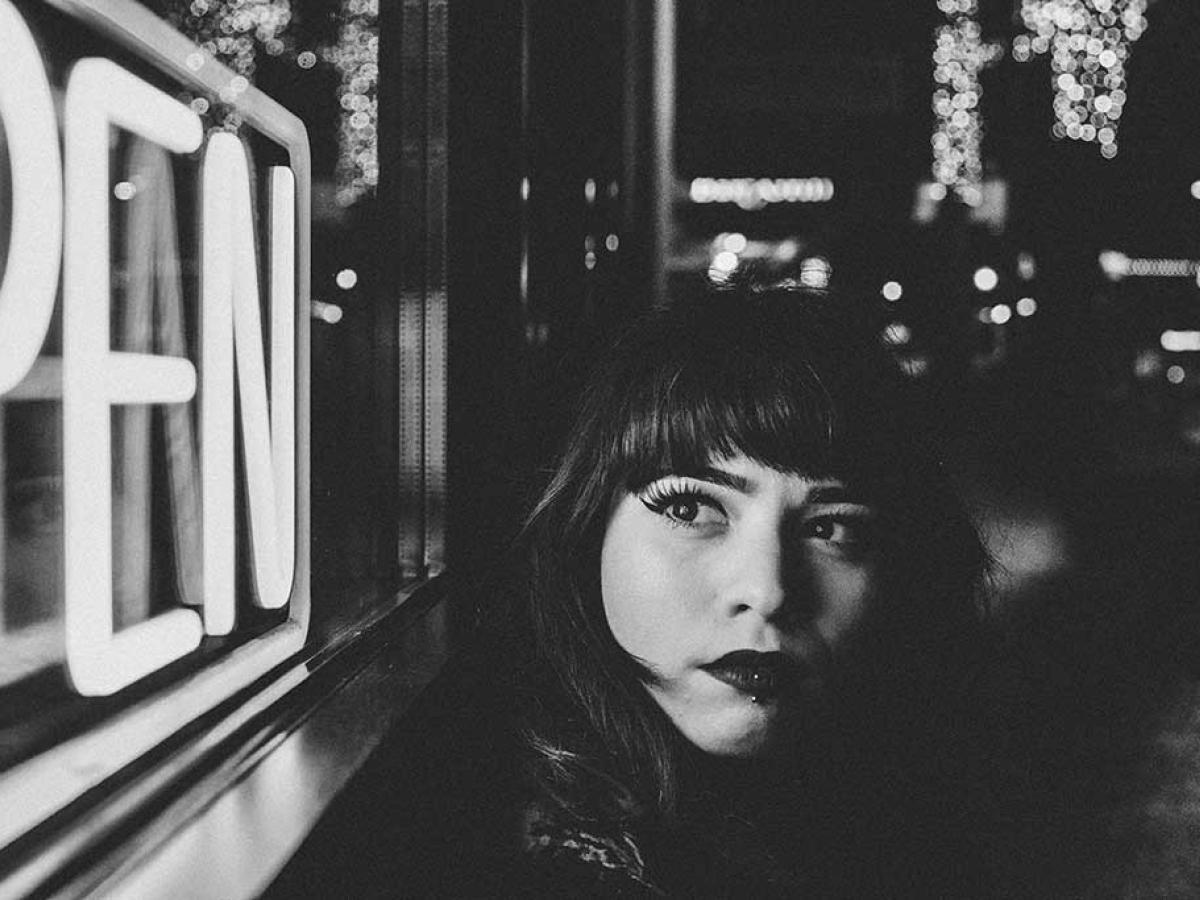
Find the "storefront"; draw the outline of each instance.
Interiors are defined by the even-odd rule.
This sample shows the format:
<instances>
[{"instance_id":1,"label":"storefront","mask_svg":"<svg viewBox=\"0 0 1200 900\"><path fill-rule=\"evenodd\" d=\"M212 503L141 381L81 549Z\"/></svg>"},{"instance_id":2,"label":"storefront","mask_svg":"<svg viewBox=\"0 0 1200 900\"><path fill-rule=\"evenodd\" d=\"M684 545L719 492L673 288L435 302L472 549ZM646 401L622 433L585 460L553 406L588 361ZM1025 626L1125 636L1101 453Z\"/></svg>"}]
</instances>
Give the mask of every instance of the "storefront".
<instances>
[{"instance_id":1,"label":"storefront","mask_svg":"<svg viewBox=\"0 0 1200 900\"><path fill-rule=\"evenodd\" d=\"M443 568L446 394L446 3L0 2L0 894L107 889L173 894L182 866L213 865L232 891L250 893L279 866L342 780L437 669L445 635L434 591L412 594ZM214 857L175 849L194 839L201 811L234 804L261 826L209 812L209 834L259 835ZM360 728L314 743L317 715L337 685L344 710L376 702L378 715L361 717ZM380 646L404 643L404 684L362 693ZM229 789L264 777L307 784L250 808Z\"/></svg>"}]
</instances>

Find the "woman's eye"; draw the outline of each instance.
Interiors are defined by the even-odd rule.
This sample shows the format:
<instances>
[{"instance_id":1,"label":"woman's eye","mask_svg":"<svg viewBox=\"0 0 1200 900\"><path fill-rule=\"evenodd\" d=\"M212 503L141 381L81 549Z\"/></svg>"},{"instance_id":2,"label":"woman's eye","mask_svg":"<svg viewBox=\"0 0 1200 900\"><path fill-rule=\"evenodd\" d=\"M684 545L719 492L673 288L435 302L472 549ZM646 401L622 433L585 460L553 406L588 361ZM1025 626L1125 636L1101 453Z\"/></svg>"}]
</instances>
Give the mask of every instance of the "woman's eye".
<instances>
[{"instance_id":1,"label":"woman's eye","mask_svg":"<svg viewBox=\"0 0 1200 900\"><path fill-rule=\"evenodd\" d=\"M864 521L856 521L847 517L826 516L813 519L808 523L807 530L810 537L836 545L855 546L865 544L868 539L868 524Z\"/></svg>"},{"instance_id":2,"label":"woman's eye","mask_svg":"<svg viewBox=\"0 0 1200 900\"><path fill-rule=\"evenodd\" d=\"M700 515L700 503L693 498L679 498L669 503L663 511L669 516L682 522L689 523L693 522Z\"/></svg>"},{"instance_id":3,"label":"woman's eye","mask_svg":"<svg viewBox=\"0 0 1200 900\"><path fill-rule=\"evenodd\" d=\"M811 523L809 530L812 536L823 540L832 541L844 540L848 530L843 523L836 522L830 519L818 519Z\"/></svg>"},{"instance_id":4,"label":"woman's eye","mask_svg":"<svg viewBox=\"0 0 1200 900\"><path fill-rule=\"evenodd\" d=\"M667 494L660 494L652 492L640 498L644 505L652 512L662 517L671 524L692 527L702 527L722 524L724 520L724 512L716 502L698 494L678 492Z\"/></svg>"}]
</instances>

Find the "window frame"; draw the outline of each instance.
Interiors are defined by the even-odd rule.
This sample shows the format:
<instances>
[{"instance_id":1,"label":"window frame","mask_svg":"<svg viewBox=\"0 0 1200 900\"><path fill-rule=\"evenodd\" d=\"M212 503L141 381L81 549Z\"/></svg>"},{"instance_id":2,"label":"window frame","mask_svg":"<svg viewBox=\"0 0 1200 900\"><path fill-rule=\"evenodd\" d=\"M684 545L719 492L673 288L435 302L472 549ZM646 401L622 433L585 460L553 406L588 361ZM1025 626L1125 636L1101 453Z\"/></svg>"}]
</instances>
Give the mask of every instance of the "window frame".
<instances>
[{"instance_id":1,"label":"window frame","mask_svg":"<svg viewBox=\"0 0 1200 900\"><path fill-rule=\"evenodd\" d=\"M309 521L309 327L310 287L311 163L305 123L252 85L238 94L232 104L250 125L285 149L295 178L296 228L296 397L296 550L294 578L285 621L171 685L119 712L88 731L68 739L0 773L0 807L7 811L0 824L0 851L156 747L188 725L302 650L306 643L310 616ZM205 53L203 65L194 71L187 63L201 50L191 41L135 0L42 0L186 86L218 94L236 74Z\"/></svg>"}]
</instances>

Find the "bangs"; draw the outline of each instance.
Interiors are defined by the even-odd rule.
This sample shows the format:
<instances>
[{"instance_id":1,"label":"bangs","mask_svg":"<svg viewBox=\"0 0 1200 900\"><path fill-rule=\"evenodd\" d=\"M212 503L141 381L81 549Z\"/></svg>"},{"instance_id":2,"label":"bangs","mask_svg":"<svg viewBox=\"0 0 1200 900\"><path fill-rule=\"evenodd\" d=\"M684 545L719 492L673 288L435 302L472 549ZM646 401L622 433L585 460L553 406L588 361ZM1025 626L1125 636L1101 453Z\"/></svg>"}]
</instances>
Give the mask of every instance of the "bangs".
<instances>
[{"instance_id":1,"label":"bangs","mask_svg":"<svg viewBox=\"0 0 1200 900\"><path fill-rule=\"evenodd\" d=\"M719 354L707 355L701 345L643 370L627 387L624 429L617 441L617 467L623 472L626 489L637 489L667 473L695 471L716 459L741 455L772 468L818 478L833 475L840 428L834 400L815 371L794 352L785 357L726 345Z\"/></svg>"}]
</instances>

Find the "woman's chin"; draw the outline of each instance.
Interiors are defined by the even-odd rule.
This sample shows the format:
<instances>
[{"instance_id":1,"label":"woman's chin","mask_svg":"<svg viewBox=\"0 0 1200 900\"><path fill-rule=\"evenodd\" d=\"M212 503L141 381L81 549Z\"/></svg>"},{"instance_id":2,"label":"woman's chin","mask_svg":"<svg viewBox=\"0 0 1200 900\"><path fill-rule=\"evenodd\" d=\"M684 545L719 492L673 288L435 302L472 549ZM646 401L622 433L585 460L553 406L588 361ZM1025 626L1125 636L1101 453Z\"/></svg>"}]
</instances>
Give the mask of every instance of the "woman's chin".
<instances>
[{"instance_id":1,"label":"woman's chin","mask_svg":"<svg viewBox=\"0 0 1200 900\"><path fill-rule=\"evenodd\" d=\"M781 711L766 704L753 703L748 699L743 705L692 721L675 718L675 723L685 738L703 752L714 756L730 758L758 758L773 755L784 743L785 718Z\"/></svg>"}]
</instances>

